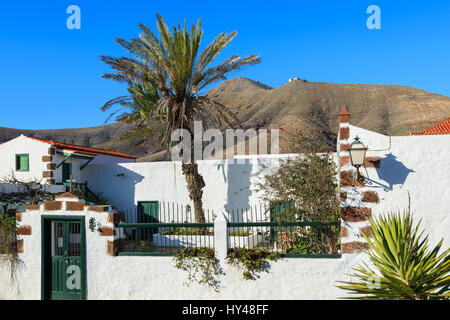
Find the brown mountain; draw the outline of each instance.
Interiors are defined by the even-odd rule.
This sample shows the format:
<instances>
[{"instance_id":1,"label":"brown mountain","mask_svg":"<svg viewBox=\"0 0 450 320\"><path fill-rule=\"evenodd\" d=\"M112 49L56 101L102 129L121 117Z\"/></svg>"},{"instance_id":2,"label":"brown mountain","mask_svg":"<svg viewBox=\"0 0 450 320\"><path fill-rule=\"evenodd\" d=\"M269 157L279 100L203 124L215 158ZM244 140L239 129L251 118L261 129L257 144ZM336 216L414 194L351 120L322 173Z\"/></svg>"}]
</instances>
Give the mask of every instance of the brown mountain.
<instances>
[{"instance_id":1,"label":"brown mountain","mask_svg":"<svg viewBox=\"0 0 450 320\"><path fill-rule=\"evenodd\" d=\"M295 80L277 88L271 88L254 81L244 78L238 78L225 82L208 92L209 96L225 105L238 114L245 127L267 127L276 128L281 127L285 130L290 131L303 127L315 126L335 137L338 126L338 115L344 106L350 111L352 124L384 134L395 135L407 135L412 131L418 131L426 128L444 119L450 115L450 98L448 97L405 86L393 85L341 84L335 84L319 82L306 82Z\"/></svg>"},{"instance_id":2,"label":"brown mountain","mask_svg":"<svg viewBox=\"0 0 450 320\"><path fill-rule=\"evenodd\" d=\"M337 84L296 80L274 88L246 78L236 78L222 83L216 88L210 90L207 95L228 107L237 114L243 128L283 128L283 132L294 132L298 129L313 127L319 129L331 144L335 142L338 125L338 114L344 106L350 111L352 124L384 134L395 135L407 135L411 132L425 129L450 116L450 98L445 96L406 86L392 85ZM25 130L0 128L0 142L10 139L22 133L63 142L115 150L139 156L151 154L158 149L153 147L132 149L132 143L123 142L118 138L127 130L127 126L112 125L77 129L43 130ZM161 159L161 153L142 159ZM288 151L287 146L282 144L282 151Z\"/></svg>"},{"instance_id":3,"label":"brown mountain","mask_svg":"<svg viewBox=\"0 0 450 320\"><path fill-rule=\"evenodd\" d=\"M33 136L45 139L58 141L71 144L117 151L139 156L143 156L147 154L149 148L143 147L138 147L134 148L132 143L121 141L120 138L127 130L129 127L115 123L107 125L95 127L64 129L35 130L23 129L15 129L0 127L0 143L14 138L22 134Z\"/></svg>"}]
</instances>

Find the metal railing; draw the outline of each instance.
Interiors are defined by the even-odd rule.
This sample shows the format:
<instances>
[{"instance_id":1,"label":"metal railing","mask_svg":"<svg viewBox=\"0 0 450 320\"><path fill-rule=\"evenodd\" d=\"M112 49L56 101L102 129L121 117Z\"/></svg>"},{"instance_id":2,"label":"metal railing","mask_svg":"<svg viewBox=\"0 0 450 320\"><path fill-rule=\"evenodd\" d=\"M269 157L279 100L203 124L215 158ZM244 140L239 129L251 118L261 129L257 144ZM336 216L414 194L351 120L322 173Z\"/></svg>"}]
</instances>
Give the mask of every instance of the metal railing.
<instances>
[{"instance_id":1,"label":"metal railing","mask_svg":"<svg viewBox=\"0 0 450 320\"><path fill-rule=\"evenodd\" d=\"M226 231L229 251L245 247L249 249L261 249L268 252L277 252L286 257L308 257L327 258L340 257L340 221L301 221L293 209L285 210L281 207L268 206L262 204L243 209L226 210L226 216L229 222ZM186 248L214 248L214 220L216 216L212 210L205 210L204 215L205 221L201 223L196 222L195 215L192 209L188 206L165 202L156 202L152 203L140 204L136 208L125 211L125 222L120 223L115 226L125 230L124 247L120 250L119 255L173 255Z\"/></svg>"},{"instance_id":2,"label":"metal railing","mask_svg":"<svg viewBox=\"0 0 450 320\"><path fill-rule=\"evenodd\" d=\"M269 252L276 252L287 257L322 257L327 258L336 257L340 257L340 221L329 221L325 222L311 221L300 221L295 213L294 209L284 210L274 210L273 206L258 205L244 209L236 209L228 211L228 235L228 249L232 250L245 247L249 249L260 249ZM290 214L285 213L290 210Z\"/></svg>"},{"instance_id":3,"label":"metal railing","mask_svg":"<svg viewBox=\"0 0 450 320\"><path fill-rule=\"evenodd\" d=\"M145 207L141 205L136 208L130 209L125 211L125 222L117 224L117 227L124 228L126 236L123 247L119 255L173 255L186 248L197 248L201 247L214 248L214 226L213 222L215 217L213 210L205 210L204 213L205 222L200 223L196 222L195 216L193 210L188 206L166 202L156 202Z\"/></svg>"}]
</instances>

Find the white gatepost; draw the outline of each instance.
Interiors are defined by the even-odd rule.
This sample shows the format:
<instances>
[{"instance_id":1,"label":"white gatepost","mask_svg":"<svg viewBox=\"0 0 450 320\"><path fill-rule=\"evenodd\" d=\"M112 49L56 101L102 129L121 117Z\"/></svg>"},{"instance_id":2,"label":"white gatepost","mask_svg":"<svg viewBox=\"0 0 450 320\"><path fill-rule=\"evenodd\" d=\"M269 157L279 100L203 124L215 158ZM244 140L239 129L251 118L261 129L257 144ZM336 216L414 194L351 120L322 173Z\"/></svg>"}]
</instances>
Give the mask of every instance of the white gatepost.
<instances>
[{"instance_id":1,"label":"white gatepost","mask_svg":"<svg viewBox=\"0 0 450 320\"><path fill-rule=\"evenodd\" d=\"M225 261L228 251L228 221L226 217L223 213L219 213L214 222L214 238L215 256L220 262Z\"/></svg>"}]
</instances>

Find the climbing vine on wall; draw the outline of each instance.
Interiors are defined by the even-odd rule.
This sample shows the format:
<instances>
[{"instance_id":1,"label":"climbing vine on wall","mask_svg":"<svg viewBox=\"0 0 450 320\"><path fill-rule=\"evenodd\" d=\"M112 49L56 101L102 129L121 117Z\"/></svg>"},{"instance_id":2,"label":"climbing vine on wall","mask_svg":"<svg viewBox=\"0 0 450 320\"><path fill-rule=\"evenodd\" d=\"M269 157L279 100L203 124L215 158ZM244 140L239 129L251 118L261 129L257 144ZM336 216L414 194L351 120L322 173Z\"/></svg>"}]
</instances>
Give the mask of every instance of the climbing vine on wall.
<instances>
[{"instance_id":1,"label":"climbing vine on wall","mask_svg":"<svg viewBox=\"0 0 450 320\"><path fill-rule=\"evenodd\" d=\"M16 239L16 220L15 216L7 214L0 214L0 263L6 265L10 270L11 275L11 279L13 282L15 273L19 263Z\"/></svg>"},{"instance_id":2,"label":"climbing vine on wall","mask_svg":"<svg viewBox=\"0 0 450 320\"><path fill-rule=\"evenodd\" d=\"M218 266L218 261L215 257L214 253L214 249L208 248L185 248L175 255L176 268L181 269L188 272L188 284L193 281L201 284L205 284L217 291L219 290L220 284L216 277L220 274L220 269Z\"/></svg>"},{"instance_id":3,"label":"climbing vine on wall","mask_svg":"<svg viewBox=\"0 0 450 320\"><path fill-rule=\"evenodd\" d=\"M263 271L267 271L270 266L270 261L274 261L282 257L280 254L276 252L270 253L266 251L259 249L249 249L244 247L242 248L231 249L227 256L227 263L233 266L238 266L244 269L243 278L247 280L258 278L257 273Z\"/></svg>"}]
</instances>

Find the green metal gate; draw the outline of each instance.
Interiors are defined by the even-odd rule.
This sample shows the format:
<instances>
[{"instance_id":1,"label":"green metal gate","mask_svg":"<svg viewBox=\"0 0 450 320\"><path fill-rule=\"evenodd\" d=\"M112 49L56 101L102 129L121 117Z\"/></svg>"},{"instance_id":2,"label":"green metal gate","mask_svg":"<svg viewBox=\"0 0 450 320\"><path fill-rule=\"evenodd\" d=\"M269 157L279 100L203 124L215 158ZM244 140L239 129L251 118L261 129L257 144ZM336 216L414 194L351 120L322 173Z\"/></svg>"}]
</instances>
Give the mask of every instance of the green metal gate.
<instances>
[{"instance_id":1,"label":"green metal gate","mask_svg":"<svg viewBox=\"0 0 450 320\"><path fill-rule=\"evenodd\" d=\"M43 227L43 260L43 278L42 299L69 300L80 300L85 298L85 230L84 217L77 218L64 216L65 217L43 217L42 223Z\"/></svg>"}]
</instances>

